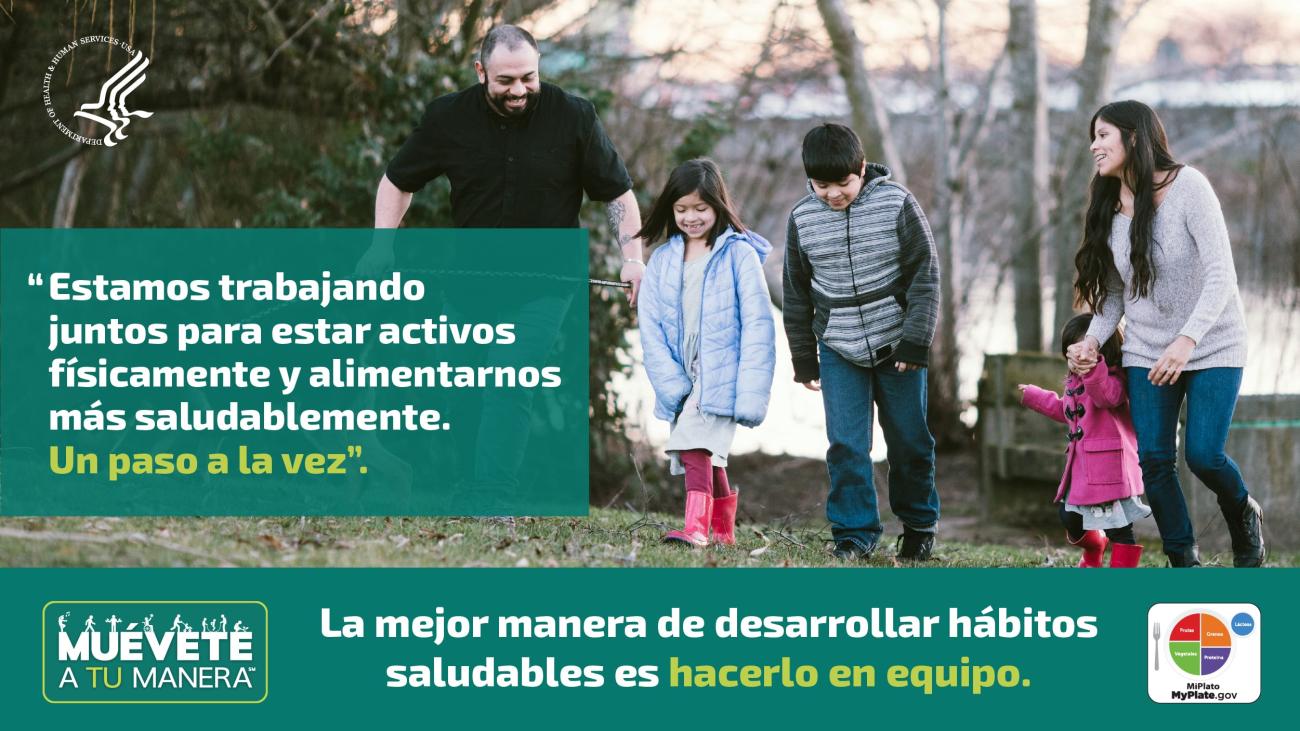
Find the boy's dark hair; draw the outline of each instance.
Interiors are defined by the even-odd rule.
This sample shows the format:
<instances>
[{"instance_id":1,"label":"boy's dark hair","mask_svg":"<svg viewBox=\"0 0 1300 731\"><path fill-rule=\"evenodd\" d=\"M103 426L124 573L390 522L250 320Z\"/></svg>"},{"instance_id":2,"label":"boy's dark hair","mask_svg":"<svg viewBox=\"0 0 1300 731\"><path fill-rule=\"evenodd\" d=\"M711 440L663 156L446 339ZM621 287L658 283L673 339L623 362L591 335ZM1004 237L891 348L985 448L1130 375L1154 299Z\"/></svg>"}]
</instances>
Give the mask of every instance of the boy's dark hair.
<instances>
[{"instance_id":1,"label":"boy's dark hair","mask_svg":"<svg viewBox=\"0 0 1300 731\"><path fill-rule=\"evenodd\" d=\"M1087 333L1093 319L1093 315L1085 313L1074 317L1066 323L1061 334L1062 357L1067 357L1067 351L1068 347L1082 340ZM1100 352L1105 359L1108 367L1113 367L1121 365L1123 336L1118 328L1113 335L1101 346Z\"/></svg>"},{"instance_id":2,"label":"boy's dark hair","mask_svg":"<svg viewBox=\"0 0 1300 731\"><path fill-rule=\"evenodd\" d=\"M843 125L826 123L811 130L805 135L802 145L802 158L807 177L813 180L835 182L843 180L854 174L861 174L866 159L861 141L853 130Z\"/></svg>"},{"instance_id":3,"label":"boy's dark hair","mask_svg":"<svg viewBox=\"0 0 1300 731\"><path fill-rule=\"evenodd\" d=\"M708 246L712 246L716 238L730 226L739 234L747 230L741 221L737 210L731 199L719 168L715 162L707 158L696 158L680 164L670 174L664 189L655 201L637 237L651 243L683 232L676 225L673 207L676 201L692 193L698 193L699 197L714 210L716 218L713 228L707 235Z\"/></svg>"}]
</instances>

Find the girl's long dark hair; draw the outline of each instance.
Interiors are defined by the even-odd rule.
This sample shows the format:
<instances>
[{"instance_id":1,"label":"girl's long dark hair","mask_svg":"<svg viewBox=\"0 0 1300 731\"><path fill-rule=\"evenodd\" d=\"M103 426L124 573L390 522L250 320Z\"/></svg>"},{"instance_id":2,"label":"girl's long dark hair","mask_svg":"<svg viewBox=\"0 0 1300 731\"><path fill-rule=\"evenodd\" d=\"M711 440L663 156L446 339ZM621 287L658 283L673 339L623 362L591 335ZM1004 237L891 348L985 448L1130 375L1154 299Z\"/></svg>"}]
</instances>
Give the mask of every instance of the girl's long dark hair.
<instances>
[{"instance_id":1,"label":"girl's long dark hair","mask_svg":"<svg viewBox=\"0 0 1300 731\"><path fill-rule=\"evenodd\" d=\"M712 208L716 216L715 224L706 237L709 247L729 226L738 232L746 232L746 228L741 221L737 210L732 202L720 170L715 162L707 158L697 158L682 163L671 172L664 189L656 200L641 229L635 236L647 242L655 242L682 233L676 223L672 205L682 197L695 193Z\"/></svg>"},{"instance_id":2,"label":"girl's long dark hair","mask_svg":"<svg viewBox=\"0 0 1300 731\"><path fill-rule=\"evenodd\" d=\"M1152 263L1152 228L1156 210L1155 193L1172 183L1182 165L1172 158L1162 123L1151 108L1138 101L1128 100L1107 104L1098 110L1090 122L1089 140L1094 140L1098 120L1104 120L1120 130L1125 153L1123 181L1134 193L1134 215L1129 231L1131 248L1130 259L1134 275L1130 296L1135 299L1149 295L1156 276ZM1116 273L1108 242L1113 218L1119 207L1121 179L1095 173L1090 185L1090 197L1086 214L1083 238L1076 257L1076 303L1086 304L1091 311L1099 312L1108 298L1107 280ZM1155 173L1173 170L1158 186L1154 181Z\"/></svg>"}]
</instances>

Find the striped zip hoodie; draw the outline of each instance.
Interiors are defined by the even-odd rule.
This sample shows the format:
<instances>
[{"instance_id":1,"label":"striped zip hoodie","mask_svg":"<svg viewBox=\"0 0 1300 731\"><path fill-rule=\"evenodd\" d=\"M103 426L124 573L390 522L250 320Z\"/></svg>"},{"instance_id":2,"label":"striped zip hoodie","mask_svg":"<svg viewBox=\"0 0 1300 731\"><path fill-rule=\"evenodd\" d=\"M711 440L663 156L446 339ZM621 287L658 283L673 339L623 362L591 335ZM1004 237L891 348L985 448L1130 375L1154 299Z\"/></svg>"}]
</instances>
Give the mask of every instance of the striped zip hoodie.
<instances>
[{"instance_id":1,"label":"striped zip hoodie","mask_svg":"<svg viewBox=\"0 0 1300 731\"><path fill-rule=\"evenodd\" d=\"M809 182L807 195L797 203L789 216L783 284L783 319L792 354L796 381L803 383L819 378L818 339L851 362L869 368L894 360L926 366L936 326L939 301L939 270L935 245L927 220L914 196L902 185L891 180L888 167L869 162L861 191L845 211L836 211L818 197Z\"/></svg>"}]
</instances>

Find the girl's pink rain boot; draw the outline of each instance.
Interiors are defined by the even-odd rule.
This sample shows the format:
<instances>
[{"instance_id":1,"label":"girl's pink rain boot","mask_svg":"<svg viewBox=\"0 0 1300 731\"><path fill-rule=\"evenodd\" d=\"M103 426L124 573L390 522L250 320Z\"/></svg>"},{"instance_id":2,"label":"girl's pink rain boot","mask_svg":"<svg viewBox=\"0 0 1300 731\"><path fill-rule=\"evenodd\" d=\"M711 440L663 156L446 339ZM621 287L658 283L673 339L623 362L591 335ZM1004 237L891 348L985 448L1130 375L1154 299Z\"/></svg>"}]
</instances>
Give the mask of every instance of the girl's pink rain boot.
<instances>
[{"instance_id":1,"label":"girl's pink rain boot","mask_svg":"<svg viewBox=\"0 0 1300 731\"><path fill-rule=\"evenodd\" d=\"M1115 568L1134 568L1138 567L1143 549L1142 545L1133 545L1116 543L1111 546L1111 552L1110 567Z\"/></svg>"},{"instance_id":2,"label":"girl's pink rain boot","mask_svg":"<svg viewBox=\"0 0 1300 731\"><path fill-rule=\"evenodd\" d=\"M710 524L713 510L713 499L711 495L701 491L689 490L686 497L684 529L667 532L662 541L666 543L682 543L695 547L704 547L708 545Z\"/></svg>"},{"instance_id":3,"label":"girl's pink rain boot","mask_svg":"<svg viewBox=\"0 0 1300 731\"><path fill-rule=\"evenodd\" d=\"M714 541L729 546L735 544L735 520L738 496L738 492L733 492L726 497L713 499L713 510L711 523Z\"/></svg>"}]
</instances>

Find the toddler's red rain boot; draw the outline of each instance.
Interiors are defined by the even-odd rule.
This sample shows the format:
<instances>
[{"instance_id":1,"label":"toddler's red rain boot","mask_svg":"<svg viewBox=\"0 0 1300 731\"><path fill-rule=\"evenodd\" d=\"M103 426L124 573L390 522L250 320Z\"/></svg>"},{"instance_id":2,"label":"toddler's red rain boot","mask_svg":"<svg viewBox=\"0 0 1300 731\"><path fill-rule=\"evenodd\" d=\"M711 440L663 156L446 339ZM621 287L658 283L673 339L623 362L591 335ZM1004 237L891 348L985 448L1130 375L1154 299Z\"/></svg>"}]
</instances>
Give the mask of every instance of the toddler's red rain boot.
<instances>
[{"instance_id":1,"label":"toddler's red rain boot","mask_svg":"<svg viewBox=\"0 0 1300 731\"><path fill-rule=\"evenodd\" d=\"M711 517L714 500L710 494L696 490L689 490L686 497L684 529L667 532L662 541L666 543L682 543L694 547L703 547L708 546Z\"/></svg>"},{"instance_id":2,"label":"toddler's red rain boot","mask_svg":"<svg viewBox=\"0 0 1300 731\"><path fill-rule=\"evenodd\" d=\"M1082 558L1078 566L1085 568L1096 568L1103 567L1103 556L1109 541L1101 530L1091 530L1085 532L1082 538L1077 541L1070 540L1067 531L1067 540L1073 545L1080 547L1083 552Z\"/></svg>"},{"instance_id":3,"label":"toddler's red rain boot","mask_svg":"<svg viewBox=\"0 0 1300 731\"><path fill-rule=\"evenodd\" d=\"M1143 549L1142 545L1135 545L1115 543L1111 545L1111 554L1110 567L1115 568L1135 568L1139 565L1140 559Z\"/></svg>"},{"instance_id":4,"label":"toddler's red rain boot","mask_svg":"<svg viewBox=\"0 0 1300 731\"><path fill-rule=\"evenodd\" d=\"M713 510L711 523L714 541L729 546L735 544L735 519L737 506L738 492L734 492L723 498L713 498Z\"/></svg>"}]
</instances>

